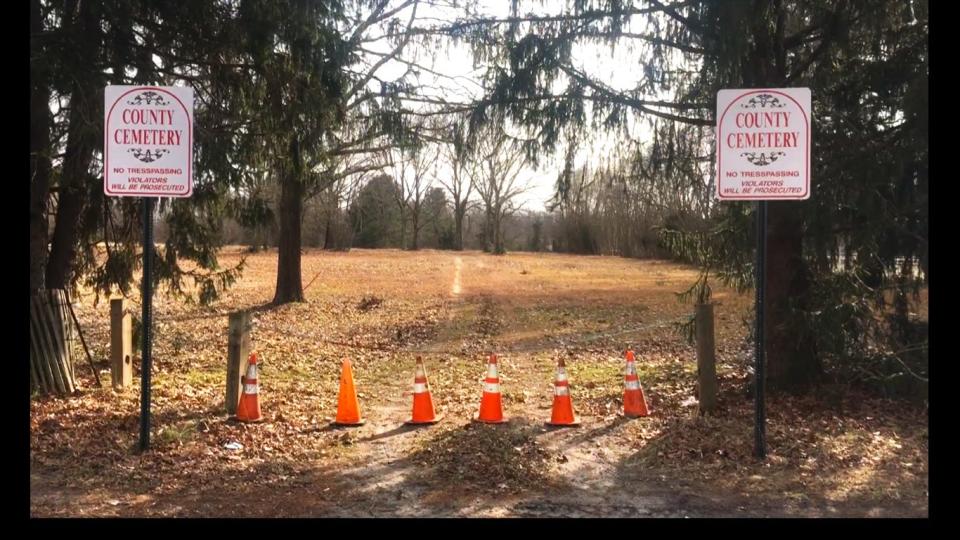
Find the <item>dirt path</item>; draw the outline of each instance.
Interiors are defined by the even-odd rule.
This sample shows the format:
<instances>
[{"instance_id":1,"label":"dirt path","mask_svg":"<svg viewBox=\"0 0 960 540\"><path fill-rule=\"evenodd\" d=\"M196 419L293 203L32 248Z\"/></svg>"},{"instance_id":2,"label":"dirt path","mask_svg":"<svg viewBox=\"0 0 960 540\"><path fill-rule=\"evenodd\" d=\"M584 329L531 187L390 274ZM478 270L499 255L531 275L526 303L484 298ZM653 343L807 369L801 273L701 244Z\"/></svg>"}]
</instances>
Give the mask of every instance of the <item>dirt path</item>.
<instances>
[{"instance_id":1,"label":"dirt path","mask_svg":"<svg viewBox=\"0 0 960 540\"><path fill-rule=\"evenodd\" d=\"M455 272L453 282L451 288L451 295L455 297L461 295L461 279L462 261L461 257L458 256L454 258Z\"/></svg>"}]
</instances>

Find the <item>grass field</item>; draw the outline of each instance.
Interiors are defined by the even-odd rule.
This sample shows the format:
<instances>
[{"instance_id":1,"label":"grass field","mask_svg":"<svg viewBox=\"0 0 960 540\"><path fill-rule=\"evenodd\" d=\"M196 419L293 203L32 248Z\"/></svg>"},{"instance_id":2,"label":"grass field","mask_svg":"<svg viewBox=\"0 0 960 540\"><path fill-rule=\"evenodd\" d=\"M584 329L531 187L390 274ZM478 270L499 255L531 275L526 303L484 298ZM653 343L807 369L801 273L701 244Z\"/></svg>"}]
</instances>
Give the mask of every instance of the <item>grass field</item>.
<instances>
[{"instance_id":1,"label":"grass field","mask_svg":"<svg viewBox=\"0 0 960 540\"><path fill-rule=\"evenodd\" d=\"M152 451L136 453L139 415L139 372L133 388L121 393L97 388L82 356L75 367L84 391L75 397L34 399L31 404L31 514L44 516L927 516L927 410L847 391L833 391L829 397L771 397L768 402L768 460L752 459L753 405L745 386L752 353L745 340L753 299L715 284L719 409L713 418L697 415L695 352L673 325L691 314L692 307L675 299L698 275L695 269L666 262L550 254L512 254L496 257L476 252L365 250L337 253L307 250L302 263L307 302L271 308L277 251L247 255L244 276L213 307L190 306L159 294L155 299ZM223 412L228 314L240 308L254 310L253 348L260 354L260 401L266 421L256 424L233 423ZM87 294L76 309L104 380L109 382L109 303ZM496 426L474 424L488 352L498 353L505 412L511 422ZM434 427L406 428L402 423L410 413L414 359L423 356L433 398L444 419ZM342 359L351 358L366 426L352 429L330 429L335 410ZM584 420L580 428L548 430L556 358L566 357L574 405ZM637 352L640 377L652 415L629 421L618 416L623 389L623 351L630 346ZM233 248L220 256L225 267L245 255ZM243 445L241 451L224 448L231 441Z\"/></svg>"}]
</instances>

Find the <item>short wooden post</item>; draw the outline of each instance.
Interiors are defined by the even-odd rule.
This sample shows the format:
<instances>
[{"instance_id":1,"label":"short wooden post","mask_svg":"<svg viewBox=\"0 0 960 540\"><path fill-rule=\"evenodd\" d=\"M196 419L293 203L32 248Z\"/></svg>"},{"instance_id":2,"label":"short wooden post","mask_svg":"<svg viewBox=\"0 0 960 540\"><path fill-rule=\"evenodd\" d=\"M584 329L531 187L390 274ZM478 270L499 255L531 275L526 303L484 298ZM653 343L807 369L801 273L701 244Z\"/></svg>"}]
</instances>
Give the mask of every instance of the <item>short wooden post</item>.
<instances>
[{"instance_id":1,"label":"short wooden post","mask_svg":"<svg viewBox=\"0 0 960 540\"><path fill-rule=\"evenodd\" d=\"M229 319L228 355L226 381L225 407L227 414L231 415L235 414L239 400L241 385L241 376L250 351L250 335L251 321L249 312L242 311L231 314Z\"/></svg>"},{"instance_id":2,"label":"short wooden post","mask_svg":"<svg viewBox=\"0 0 960 540\"><path fill-rule=\"evenodd\" d=\"M697 304L695 316L697 356L699 391L699 402L700 414L708 414L714 411L716 407L717 384L714 343L714 327L713 304Z\"/></svg>"},{"instance_id":3,"label":"short wooden post","mask_svg":"<svg viewBox=\"0 0 960 540\"><path fill-rule=\"evenodd\" d=\"M121 390L132 385L132 321L130 313L126 312L123 299L112 299L110 303L111 323L111 376L112 384L115 390Z\"/></svg>"}]
</instances>

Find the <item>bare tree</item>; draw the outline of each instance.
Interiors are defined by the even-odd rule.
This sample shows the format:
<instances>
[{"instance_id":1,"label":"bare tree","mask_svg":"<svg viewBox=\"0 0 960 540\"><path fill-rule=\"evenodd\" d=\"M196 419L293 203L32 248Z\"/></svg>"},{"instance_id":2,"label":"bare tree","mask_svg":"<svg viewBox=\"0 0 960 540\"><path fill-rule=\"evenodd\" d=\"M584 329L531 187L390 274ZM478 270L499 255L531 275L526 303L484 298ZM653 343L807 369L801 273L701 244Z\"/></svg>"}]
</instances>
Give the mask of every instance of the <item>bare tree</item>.
<instances>
[{"instance_id":1,"label":"bare tree","mask_svg":"<svg viewBox=\"0 0 960 540\"><path fill-rule=\"evenodd\" d=\"M411 168L409 159L400 148L393 148L384 152L379 159L387 168L393 171L392 175L397 188L392 195L399 212L400 230L399 246L402 250L406 245L406 231L411 194L408 188L410 183L407 179Z\"/></svg>"},{"instance_id":2,"label":"bare tree","mask_svg":"<svg viewBox=\"0 0 960 540\"><path fill-rule=\"evenodd\" d=\"M445 188L452 198L455 233L455 250L463 251L464 217L473 203L469 200L473 190L470 172L465 169L476 165L458 155L453 145L445 146L444 155L450 166L451 177L446 181L438 177L438 182Z\"/></svg>"},{"instance_id":3,"label":"bare tree","mask_svg":"<svg viewBox=\"0 0 960 540\"><path fill-rule=\"evenodd\" d=\"M436 176L436 166L439 156L439 146L426 144L415 149L411 161L411 174L402 178L409 179L410 185L406 190L409 194L409 200L408 205L410 212L412 232L412 239L409 249L414 250L419 249L419 237L423 224L422 216L423 202L426 194L432 186L431 178Z\"/></svg>"},{"instance_id":4,"label":"bare tree","mask_svg":"<svg viewBox=\"0 0 960 540\"><path fill-rule=\"evenodd\" d=\"M480 142L475 150L476 168L472 168L471 182L483 204L485 220L484 228L485 250L497 254L506 253L503 232L503 220L515 213L523 204L516 201L517 197L527 191L528 187L525 182L517 182L525 161L523 151L504 135L499 133Z\"/></svg>"},{"instance_id":5,"label":"bare tree","mask_svg":"<svg viewBox=\"0 0 960 540\"><path fill-rule=\"evenodd\" d=\"M393 196L400 213L401 231L400 248L419 249L419 235L424 223L421 218L424 199L432 184L431 180L436 177L436 167L440 154L440 145L445 142L443 127L439 121L421 120L411 127L410 132L413 137L413 142L388 148L379 154L379 162L392 170L398 188ZM412 227L412 238L410 244L406 244L406 233L408 220Z\"/></svg>"},{"instance_id":6,"label":"bare tree","mask_svg":"<svg viewBox=\"0 0 960 540\"><path fill-rule=\"evenodd\" d=\"M337 177L321 195L321 203L324 208L324 214L325 222L322 248L326 250L337 249L349 249L350 238L345 236L347 232L344 215L345 209L352 200L363 181L365 175L359 174L351 174Z\"/></svg>"}]
</instances>

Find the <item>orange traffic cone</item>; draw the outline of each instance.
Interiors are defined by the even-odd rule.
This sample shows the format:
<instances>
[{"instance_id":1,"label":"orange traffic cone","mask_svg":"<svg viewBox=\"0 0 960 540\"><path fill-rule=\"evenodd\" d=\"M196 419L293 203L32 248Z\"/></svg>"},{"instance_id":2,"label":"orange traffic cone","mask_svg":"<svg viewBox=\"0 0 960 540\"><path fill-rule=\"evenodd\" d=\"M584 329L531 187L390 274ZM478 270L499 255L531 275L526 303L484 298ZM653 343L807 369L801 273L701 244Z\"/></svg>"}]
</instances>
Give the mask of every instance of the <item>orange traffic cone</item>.
<instances>
[{"instance_id":1,"label":"orange traffic cone","mask_svg":"<svg viewBox=\"0 0 960 540\"><path fill-rule=\"evenodd\" d=\"M256 422L262 420L262 416L258 398L259 390L257 376L257 357L256 353L251 353L248 363L246 376L241 376L241 382L243 386L243 391L237 406L235 418L240 421L249 422Z\"/></svg>"},{"instance_id":2,"label":"orange traffic cone","mask_svg":"<svg viewBox=\"0 0 960 540\"><path fill-rule=\"evenodd\" d=\"M405 422L405 424L412 425L433 424L439 421L441 417L436 415L433 404L422 359L419 355L416 360L416 369L413 390L413 409L411 419Z\"/></svg>"},{"instance_id":3,"label":"orange traffic cone","mask_svg":"<svg viewBox=\"0 0 960 540\"><path fill-rule=\"evenodd\" d=\"M563 358L559 358L558 363L555 381L555 395L551 420L546 424L552 426L577 426L581 423L579 417L575 416L572 404L572 400L569 390L569 384L565 369L565 364Z\"/></svg>"},{"instance_id":4,"label":"orange traffic cone","mask_svg":"<svg viewBox=\"0 0 960 540\"><path fill-rule=\"evenodd\" d=\"M628 350L626 354L625 387L623 400L624 408L623 416L632 417L637 417L648 416L649 413L643 392L640 383L635 364L635 356L633 350Z\"/></svg>"},{"instance_id":5,"label":"orange traffic cone","mask_svg":"<svg viewBox=\"0 0 960 540\"><path fill-rule=\"evenodd\" d=\"M355 388L351 364L348 358L343 361L340 383L337 414L333 424L340 426L357 426L362 425L366 422L361 417L358 400Z\"/></svg>"},{"instance_id":6,"label":"orange traffic cone","mask_svg":"<svg viewBox=\"0 0 960 540\"><path fill-rule=\"evenodd\" d=\"M503 423L507 421L503 415L502 405L496 355L491 354L488 365L488 371L484 383L482 399L479 413L473 420L477 422L490 423Z\"/></svg>"}]
</instances>

